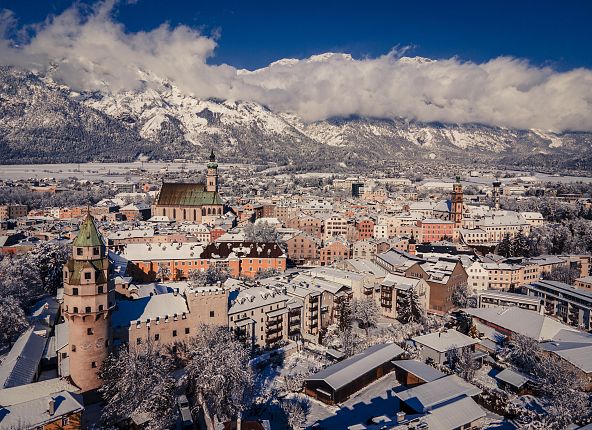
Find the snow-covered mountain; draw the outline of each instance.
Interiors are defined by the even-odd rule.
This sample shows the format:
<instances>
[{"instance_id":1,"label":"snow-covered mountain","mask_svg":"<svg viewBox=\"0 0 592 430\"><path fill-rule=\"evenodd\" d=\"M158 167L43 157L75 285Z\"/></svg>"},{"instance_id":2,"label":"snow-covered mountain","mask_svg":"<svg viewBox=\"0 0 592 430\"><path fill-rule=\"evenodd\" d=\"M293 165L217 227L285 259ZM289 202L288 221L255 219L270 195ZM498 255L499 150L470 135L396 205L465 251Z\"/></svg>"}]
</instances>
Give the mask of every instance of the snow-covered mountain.
<instances>
[{"instance_id":1,"label":"snow-covered mountain","mask_svg":"<svg viewBox=\"0 0 592 430\"><path fill-rule=\"evenodd\" d=\"M467 154L472 154L471 159L491 161L500 160L507 163L571 163L592 150L592 133L572 133L556 134L539 130L516 130L472 124L428 124L399 118L383 119L356 117L332 119L308 123L291 113L275 112L255 102L224 100L203 100L184 93L171 83L145 74L144 86L139 90L117 93L97 92L80 94L29 73L3 67L0 72L0 145L4 149L0 160L8 161L25 156L34 161L39 150L44 154L36 159L62 161L66 154L68 159L127 158L143 153L159 158L177 157L200 158L211 147L215 147L223 159L242 161L274 161L282 163L300 163L304 160L360 162L401 158L440 159L467 159ZM583 160L578 167L589 167L589 160Z\"/></svg>"}]
</instances>

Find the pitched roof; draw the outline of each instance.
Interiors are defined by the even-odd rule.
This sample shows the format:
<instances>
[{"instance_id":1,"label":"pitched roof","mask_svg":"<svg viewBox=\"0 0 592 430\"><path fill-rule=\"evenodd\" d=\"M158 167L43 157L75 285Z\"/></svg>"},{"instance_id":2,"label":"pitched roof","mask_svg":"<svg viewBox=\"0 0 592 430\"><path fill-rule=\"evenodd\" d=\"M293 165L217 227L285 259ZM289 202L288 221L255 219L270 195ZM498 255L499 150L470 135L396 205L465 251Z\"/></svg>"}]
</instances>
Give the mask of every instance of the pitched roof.
<instances>
[{"instance_id":1,"label":"pitched roof","mask_svg":"<svg viewBox=\"0 0 592 430\"><path fill-rule=\"evenodd\" d=\"M62 417L76 412L80 412L84 410L82 400L78 395L72 394L66 391L61 391L49 396L43 397L6 407L0 407L0 428L35 428L44 424L52 422ZM51 398L55 403L55 411L51 416L48 411L48 403Z\"/></svg>"},{"instance_id":2,"label":"pitched roof","mask_svg":"<svg viewBox=\"0 0 592 430\"><path fill-rule=\"evenodd\" d=\"M411 339L415 342L428 347L439 352L445 352L452 349L461 348L479 343L479 340L473 338L465 335L455 330L448 330L443 332L437 332L414 337Z\"/></svg>"},{"instance_id":3,"label":"pitched roof","mask_svg":"<svg viewBox=\"0 0 592 430\"><path fill-rule=\"evenodd\" d=\"M426 382L430 382L441 378L447 375L446 374L423 362L416 360L395 360L393 362L394 366L414 375Z\"/></svg>"},{"instance_id":4,"label":"pitched roof","mask_svg":"<svg viewBox=\"0 0 592 430\"><path fill-rule=\"evenodd\" d=\"M223 203L217 191L206 191L206 185L202 183L163 183L157 200L156 205L171 206L191 206L214 205L222 205Z\"/></svg>"},{"instance_id":5,"label":"pitched roof","mask_svg":"<svg viewBox=\"0 0 592 430\"><path fill-rule=\"evenodd\" d=\"M0 367L0 388L8 388L31 383L35 376L45 348L47 340L46 338L35 333L34 328L30 328L19 337L2 363Z\"/></svg>"},{"instance_id":6,"label":"pitched roof","mask_svg":"<svg viewBox=\"0 0 592 430\"><path fill-rule=\"evenodd\" d=\"M432 411L427 415L425 419L428 424L430 430L451 430L461 428L466 425L471 423L487 415L485 412L471 397L465 397L455 402L444 405Z\"/></svg>"},{"instance_id":7,"label":"pitched roof","mask_svg":"<svg viewBox=\"0 0 592 430\"><path fill-rule=\"evenodd\" d=\"M88 214L83 221L80 226L78 234L73 242L73 246L80 247L89 247L100 246L104 245L101 234L99 233L97 228L94 222L94 218L89 214Z\"/></svg>"},{"instance_id":8,"label":"pitched roof","mask_svg":"<svg viewBox=\"0 0 592 430\"><path fill-rule=\"evenodd\" d=\"M418 413L426 412L446 402L465 397L471 397L480 394L481 390L475 386L465 381L456 375L450 375L406 390L395 394L401 400Z\"/></svg>"},{"instance_id":9,"label":"pitched roof","mask_svg":"<svg viewBox=\"0 0 592 430\"><path fill-rule=\"evenodd\" d=\"M529 337L538 341L549 340L554 338L560 331L565 330L577 331L577 329L568 326L539 313L514 306L509 307L475 308L462 309L463 311L481 320L486 321L509 331Z\"/></svg>"},{"instance_id":10,"label":"pitched roof","mask_svg":"<svg viewBox=\"0 0 592 430\"><path fill-rule=\"evenodd\" d=\"M398 345L391 343L388 344L379 344L368 348L364 351L338 363L328 367L306 379L309 380L323 380L336 391L359 377L387 362L392 360L404 352Z\"/></svg>"}]
</instances>

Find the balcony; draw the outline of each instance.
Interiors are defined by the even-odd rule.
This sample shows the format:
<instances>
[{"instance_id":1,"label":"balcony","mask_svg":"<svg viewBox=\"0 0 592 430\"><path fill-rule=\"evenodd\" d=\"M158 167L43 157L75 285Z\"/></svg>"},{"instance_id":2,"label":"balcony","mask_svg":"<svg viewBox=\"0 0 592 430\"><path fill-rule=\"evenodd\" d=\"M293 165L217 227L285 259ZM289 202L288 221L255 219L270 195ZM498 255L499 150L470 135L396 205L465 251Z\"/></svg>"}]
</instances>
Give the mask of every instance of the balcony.
<instances>
[{"instance_id":1,"label":"balcony","mask_svg":"<svg viewBox=\"0 0 592 430\"><path fill-rule=\"evenodd\" d=\"M266 333L268 336L269 338L269 335L273 335L272 334L281 332L283 330L283 326L275 326L277 327L268 328L266 329Z\"/></svg>"}]
</instances>

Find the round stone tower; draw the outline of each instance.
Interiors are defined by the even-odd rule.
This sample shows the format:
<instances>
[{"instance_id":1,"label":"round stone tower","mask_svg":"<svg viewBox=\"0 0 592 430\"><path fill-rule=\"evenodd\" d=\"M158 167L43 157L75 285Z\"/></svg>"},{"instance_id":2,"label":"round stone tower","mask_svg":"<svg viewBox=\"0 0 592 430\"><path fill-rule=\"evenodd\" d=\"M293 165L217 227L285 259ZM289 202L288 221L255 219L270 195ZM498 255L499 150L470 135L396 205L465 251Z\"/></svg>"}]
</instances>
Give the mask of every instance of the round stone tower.
<instances>
[{"instance_id":1,"label":"round stone tower","mask_svg":"<svg viewBox=\"0 0 592 430\"><path fill-rule=\"evenodd\" d=\"M108 259L105 245L92 217L89 213L80 226L80 231L73 242L72 257L64 266L64 295L63 312L68 325L69 349L69 366L71 379L84 393L97 389L101 384L98 372L111 347L111 337L110 314L115 304L114 291L109 287L108 276Z\"/></svg>"}]
</instances>

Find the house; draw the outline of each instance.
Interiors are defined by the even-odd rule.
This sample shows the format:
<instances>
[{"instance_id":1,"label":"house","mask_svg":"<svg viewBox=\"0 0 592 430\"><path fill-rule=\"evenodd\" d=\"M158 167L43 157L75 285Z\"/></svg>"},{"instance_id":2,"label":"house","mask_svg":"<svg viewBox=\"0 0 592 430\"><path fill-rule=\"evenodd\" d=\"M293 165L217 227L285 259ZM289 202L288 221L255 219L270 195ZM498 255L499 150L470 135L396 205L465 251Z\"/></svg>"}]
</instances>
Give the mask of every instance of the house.
<instances>
[{"instance_id":1,"label":"house","mask_svg":"<svg viewBox=\"0 0 592 430\"><path fill-rule=\"evenodd\" d=\"M297 233L289 235L289 237L284 240L287 250L287 258L297 265L300 265L317 261L319 257L320 239L307 233L299 230Z\"/></svg>"},{"instance_id":2,"label":"house","mask_svg":"<svg viewBox=\"0 0 592 430\"><path fill-rule=\"evenodd\" d=\"M9 388L29 384L37 380L39 376L40 365L48 339L36 332L34 327L31 327L20 336L14 344L7 355L2 361L0 365L0 389Z\"/></svg>"},{"instance_id":3,"label":"house","mask_svg":"<svg viewBox=\"0 0 592 430\"><path fill-rule=\"evenodd\" d=\"M350 257L350 248L349 244L346 239L342 236L337 236L327 240L326 239L324 246L320 249L319 253L320 259L320 265L323 266L331 265L335 262L347 259Z\"/></svg>"},{"instance_id":4,"label":"house","mask_svg":"<svg viewBox=\"0 0 592 430\"><path fill-rule=\"evenodd\" d=\"M454 350L467 348L474 351L475 345L479 343L479 340L465 335L455 330L448 330L441 332L437 332L414 337L411 339L416 346L421 347L420 356L424 361L430 360L438 364L447 364L448 358L450 351Z\"/></svg>"},{"instance_id":5,"label":"house","mask_svg":"<svg viewBox=\"0 0 592 430\"><path fill-rule=\"evenodd\" d=\"M523 394L527 392L528 384L532 381L529 377L521 373L508 368L506 368L495 375L494 378L498 381L498 385L503 389L509 389L519 394Z\"/></svg>"},{"instance_id":6,"label":"house","mask_svg":"<svg viewBox=\"0 0 592 430\"><path fill-rule=\"evenodd\" d=\"M51 430L56 429L72 430L81 428L81 416L84 409L83 402L81 396L65 391L62 391L48 395L6 406L0 406L0 428L6 429L19 428Z\"/></svg>"},{"instance_id":7,"label":"house","mask_svg":"<svg viewBox=\"0 0 592 430\"><path fill-rule=\"evenodd\" d=\"M513 293L495 290L486 290L478 292L478 300L477 307L480 308L516 306L525 309L537 312L542 314L544 310L543 301L535 297L529 296L522 294Z\"/></svg>"},{"instance_id":8,"label":"house","mask_svg":"<svg viewBox=\"0 0 592 430\"><path fill-rule=\"evenodd\" d=\"M341 403L353 394L395 368L392 361L404 352L398 345L391 343L375 345L360 353L328 367L309 377L305 381L305 393L314 398L329 404Z\"/></svg>"},{"instance_id":9,"label":"house","mask_svg":"<svg viewBox=\"0 0 592 430\"><path fill-rule=\"evenodd\" d=\"M404 300L414 289L424 310L427 310L430 300L430 286L424 279L405 277L400 275L388 274L384 279L380 285L380 304L383 316L391 318L397 318Z\"/></svg>"},{"instance_id":10,"label":"house","mask_svg":"<svg viewBox=\"0 0 592 430\"><path fill-rule=\"evenodd\" d=\"M446 376L446 374L423 362L416 360L396 360L392 362L395 367L396 378L399 382L409 388L439 379Z\"/></svg>"}]
</instances>

